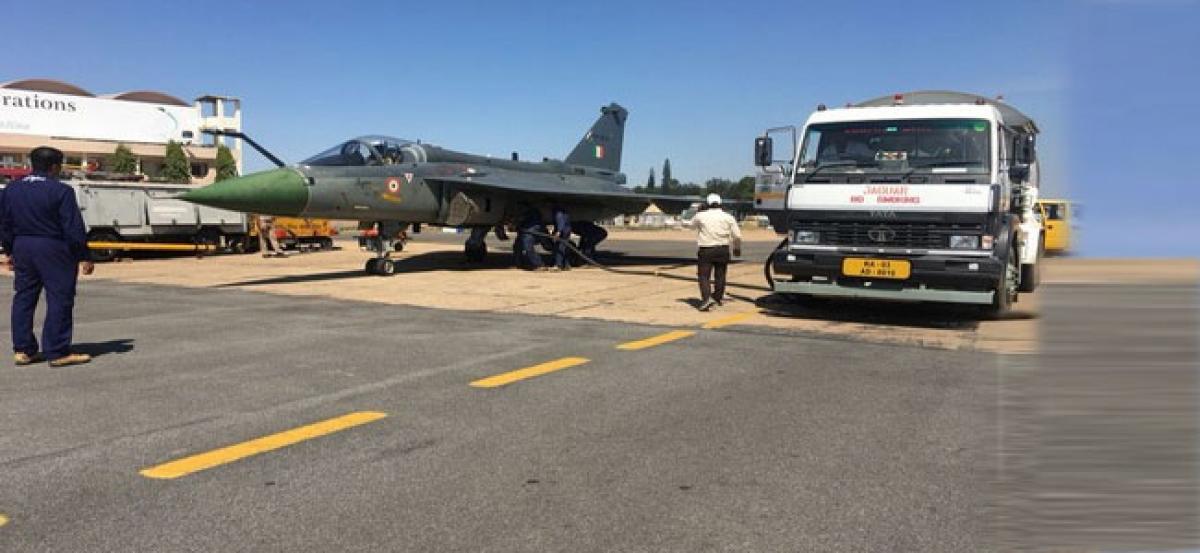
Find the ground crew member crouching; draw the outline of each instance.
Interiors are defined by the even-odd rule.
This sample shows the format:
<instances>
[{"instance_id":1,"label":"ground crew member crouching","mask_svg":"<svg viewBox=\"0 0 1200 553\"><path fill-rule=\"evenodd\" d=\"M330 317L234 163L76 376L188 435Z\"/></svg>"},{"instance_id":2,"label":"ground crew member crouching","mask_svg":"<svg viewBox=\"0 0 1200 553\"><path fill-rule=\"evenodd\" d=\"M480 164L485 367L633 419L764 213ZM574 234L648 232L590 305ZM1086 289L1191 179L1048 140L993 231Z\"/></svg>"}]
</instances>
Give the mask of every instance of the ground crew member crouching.
<instances>
[{"instance_id":1,"label":"ground crew member crouching","mask_svg":"<svg viewBox=\"0 0 1200 553\"><path fill-rule=\"evenodd\" d=\"M552 209L556 240L554 246L554 270L566 271L571 269L569 257L569 248L571 233L571 223L569 215L564 209L559 206L554 206Z\"/></svg>"},{"instance_id":2,"label":"ground crew member crouching","mask_svg":"<svg viewBox=\"0 0 1200 553\"><path fill-rule=\"evenodd\" d=\"M546 234L546 229L543 223L540 211L529 205L517 225L518 236L514 246L514 253L518 267L533 270L544 270L543 262L537 248L538 237L533 233Z\"/></svg>"},{"instance_id":3,"label":"ground crew member crouching","mask_svg":"<svg viewBox=\"0 0 1200 553\"><path fill-rule=\"evenodd\" d=\"M590 221L577 221L572 226L574 232L580 236L580 250L583 255L593 260L595 260L599 243L606 239L608 235L607 231L603 228Z\"/></svg>"},{"instance_id":4,"label":"ground crew member crouching","mask_svg":"<svg viewBox=\"0 0 1200 553\"><path fill-rule=\"evenodd\" d=\"M696 214L688 224L697 228L698 258L698 276L701 298L700 311L708 311L715 305L721 305L724 297L728 264L733 256L741 256L741 235L740 228L735 218L721 209L722 200L718 194L709 194L705 201L707 208Z\"/></svg>"},{"instance_id":5,"label":"ground crew member crouching","mask_svg":"<svg viewBox=\"0 0 1200 553\"><path fill-rule=\"evenodd\" d=\"M11 309L11 327L15 365L26 365L45 359L54 367L85 363L91 360L90 355L70 352L73 328L73 310L79 272L89 276L94 270L87 244L86 231L73 189L55 178L62 170L63 153L55 148L39 147L30 152L33 173L8 185L0 199L0 239L9 257L3 262L7 269L14 271L14 293ZM33 331L34 313L43 289L47 305L40 349Z\"/></svg>"}]
</instances>

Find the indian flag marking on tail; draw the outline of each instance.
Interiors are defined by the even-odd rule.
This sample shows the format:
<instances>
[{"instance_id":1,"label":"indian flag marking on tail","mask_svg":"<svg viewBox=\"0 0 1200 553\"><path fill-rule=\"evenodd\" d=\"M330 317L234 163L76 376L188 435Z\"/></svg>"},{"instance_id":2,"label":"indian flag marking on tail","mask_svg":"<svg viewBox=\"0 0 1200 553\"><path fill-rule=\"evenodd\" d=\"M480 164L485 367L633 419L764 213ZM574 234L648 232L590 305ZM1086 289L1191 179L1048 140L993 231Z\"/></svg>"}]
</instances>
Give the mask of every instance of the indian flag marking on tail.
<instances>
[{"instance_id":1,"label":"indian flag marking on tail","mask_svg":"<svg viewBox=\"0 0 1200 553\"><path fill-rule=\"evenodd\" d=\"M603 159L605 155L605 147L599 144L595 146L595 157L598 159Z\"/></svg>"}]
</instances>

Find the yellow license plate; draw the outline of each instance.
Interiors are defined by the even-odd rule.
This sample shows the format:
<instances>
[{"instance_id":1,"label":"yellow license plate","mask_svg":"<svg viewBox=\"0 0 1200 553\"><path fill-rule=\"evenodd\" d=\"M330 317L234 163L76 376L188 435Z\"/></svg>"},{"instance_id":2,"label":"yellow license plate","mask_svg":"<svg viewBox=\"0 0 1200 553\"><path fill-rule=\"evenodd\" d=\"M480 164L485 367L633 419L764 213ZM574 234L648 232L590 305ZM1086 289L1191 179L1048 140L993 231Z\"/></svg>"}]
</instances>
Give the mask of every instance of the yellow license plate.
<instances>
[{"instance_id":1,"label":"yellow license plate","mask_svg":"<svg viewBox=\"0 0 1200 553\"><path fill-rule=\"evenodd\" d=\"M910 277L911 271L911 262L904 260L872 259L848 258L843 260L842 273L847 276L892 279L906 279Z\"/></svg>"}]
</instances>

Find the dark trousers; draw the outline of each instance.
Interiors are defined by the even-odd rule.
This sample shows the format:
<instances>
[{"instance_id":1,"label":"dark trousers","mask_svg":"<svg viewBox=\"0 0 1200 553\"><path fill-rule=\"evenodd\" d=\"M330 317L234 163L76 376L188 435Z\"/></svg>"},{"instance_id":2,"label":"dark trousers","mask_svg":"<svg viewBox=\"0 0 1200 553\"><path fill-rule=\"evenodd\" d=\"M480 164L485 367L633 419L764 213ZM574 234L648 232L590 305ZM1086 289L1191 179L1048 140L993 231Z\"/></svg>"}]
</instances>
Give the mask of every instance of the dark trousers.
<instances>
[{"instance_id":1,"label":"dark trousers","mask_svg":"<svg viewBox=\"0 0 1200 553\"><path fill-rule=\"evenodd\" d=\"M520 231L517 241L517 259L519 265L529 268L539 268L543 266L542 258L537 250L537 242L538 238L528 232Z\"/></svg>"},{"instance_id":2,"label":"dark trousers","mask_svg":"<svg viewBox=\"0 0 1200 553\"><path fill-rule=\"evenodd\" d=\"M569 230L565 237L561 232L557 235L559 240L555 242L554 257L554 266L561 268L566 268L570 266L568 245L570 238Z\"/></svg>"},{"instance_id":3,"label":"dark trousers","mask_svg":"<svg viewBox=\"0 0 1200 553\"><path fill-rule=\"evenodd\" d=\"M42 332L43 352L48 359L56 359L68 355L72 339L73 323L73 311L78 275L78 263L63 240L45 237L20 236L15 239L12 255L14 266L14 293L11 309L11 330L14 351L32 355L40 350L33 331L34 315L40 295L45 290L47 308Z\"/></svg>"},{"instance_id":4,"label":"dark trousers","mask_svg":"<svg viewBox=\"0 0 1200 553\"><path fill-rule=\"evenodd\" d=\"M710 298L719 302L723 300L726 284L727 268L731 258L729 246L717 246L715 247L700 247L698 253L698 272L701 300L706 303ZM712 280L715 275L715 282Z\"/></svg>"}]
</instances>

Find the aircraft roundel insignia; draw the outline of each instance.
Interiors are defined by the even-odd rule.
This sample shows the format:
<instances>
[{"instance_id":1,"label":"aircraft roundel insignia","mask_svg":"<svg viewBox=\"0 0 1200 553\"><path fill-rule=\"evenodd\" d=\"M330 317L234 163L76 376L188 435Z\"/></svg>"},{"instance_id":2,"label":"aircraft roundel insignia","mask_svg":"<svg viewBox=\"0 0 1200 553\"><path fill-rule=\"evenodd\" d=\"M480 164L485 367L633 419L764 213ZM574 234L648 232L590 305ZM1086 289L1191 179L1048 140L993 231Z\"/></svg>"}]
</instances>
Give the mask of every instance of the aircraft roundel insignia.
<instances>
[{"instance_id":1,"label":"aircraft roundel insignia","mask_svg":"<svg viewBox=\"0 0 1200 553\"><path fill-rule=\"evenodd\" d=\"M395 193L400 191L401 186L400 182L398 178L389 178L387 181L387 187L390 192Z\"/></svg>"}]
</instances>

